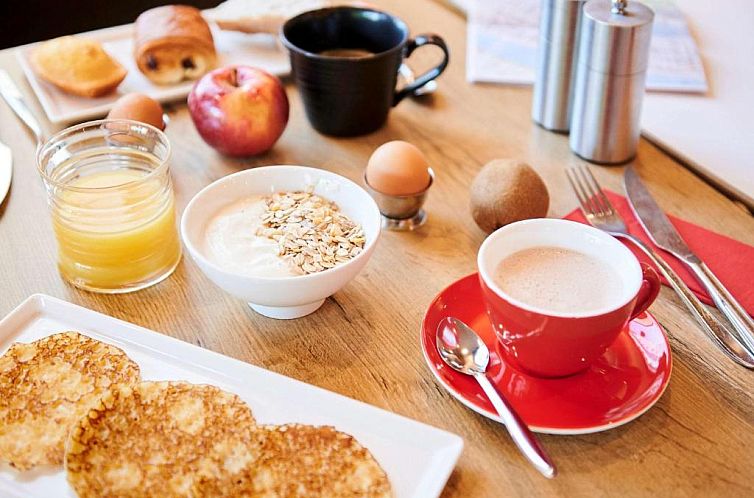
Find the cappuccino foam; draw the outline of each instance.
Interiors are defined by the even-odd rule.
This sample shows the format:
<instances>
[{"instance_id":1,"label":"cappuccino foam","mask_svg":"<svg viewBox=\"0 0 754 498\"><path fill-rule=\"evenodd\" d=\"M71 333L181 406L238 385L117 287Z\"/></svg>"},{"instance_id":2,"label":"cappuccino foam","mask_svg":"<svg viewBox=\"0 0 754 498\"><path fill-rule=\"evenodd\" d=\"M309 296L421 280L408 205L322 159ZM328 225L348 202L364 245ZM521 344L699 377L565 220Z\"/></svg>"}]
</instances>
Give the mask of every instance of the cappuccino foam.
<instances>
[{"instance_id":1,"label":"cappuccino foam","mask_svg":"<svg viewBox=\"0 0 754 498\"><path fill-rule=\"evenodd\" d=\"M623 295L623 283L620 275L610 264L596 257L566 248L546 246L523 249L504 258L495 269L493 280L502 291L517 300L534 307L561 313L582 313L604 309L612 305L618 306Z\"/></svg>"}]
</instances>

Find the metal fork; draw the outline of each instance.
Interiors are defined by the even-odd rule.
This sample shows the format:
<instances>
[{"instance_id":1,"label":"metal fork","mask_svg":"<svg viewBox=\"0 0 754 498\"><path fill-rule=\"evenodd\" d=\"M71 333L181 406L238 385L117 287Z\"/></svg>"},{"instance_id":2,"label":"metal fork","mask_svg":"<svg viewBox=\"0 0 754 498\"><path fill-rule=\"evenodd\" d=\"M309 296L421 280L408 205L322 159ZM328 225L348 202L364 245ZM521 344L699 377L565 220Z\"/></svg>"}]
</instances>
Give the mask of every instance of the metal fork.
<instances>
[{"instance_id":1,"label":"metal fork","mask_svg":"<svg viewBox=\"0 0 754 498\"><path fill-rule=\"evenodd\" d=\"M580 166L566 169L568 179L579 201L581 210L591 225L616 237L628 240L644 252L653 262L697 320L706 334L732 359L737 363L748 368L754 369L754 357L737 338L714 317L668 264L648 246L628 232L626 224L603 191L588 167Z\"/></svg>"}]
</instances>

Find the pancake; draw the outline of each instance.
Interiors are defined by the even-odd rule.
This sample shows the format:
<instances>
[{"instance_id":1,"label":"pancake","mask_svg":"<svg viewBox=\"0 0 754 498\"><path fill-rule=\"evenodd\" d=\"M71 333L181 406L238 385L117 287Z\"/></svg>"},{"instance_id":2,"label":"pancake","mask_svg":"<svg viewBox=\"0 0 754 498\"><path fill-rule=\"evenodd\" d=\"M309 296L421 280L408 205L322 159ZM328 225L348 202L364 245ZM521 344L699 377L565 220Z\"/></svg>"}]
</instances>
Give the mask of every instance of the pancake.
<instances>
[{"instance_id":1,"label":"pancake","mask_svg":"<svg viewBox=\"0 0 754 498\"><path fill-rule=\"evenodd\" d=\"M14 343L0 359L0 459L20 470L27 470L39 465L59 465L63 463L64 445L71 428L99 399L115 383L136 383L139 379L139 367L120 349L74 332L63 332L29 343Z\"/></svg>"},{"instance_id":2,"label":"pancake","mask_svg":"<svg viewBox=\"0 0 754 498\"><path fill-rule=\"evenodd\" d=\"M72 431L66 453L66 466L68 481L80 498L97 497L193 497L196 483L201 480L213 487L217 481L232 487L236 475L254 460L252 441L255 424L250 408L237 396L210 385L197 385L180 382L143 382L132 386L114 386Z\"/></svg>"},{"instance_id":3,"label":"pancake","mask_svg":"<svg viewBox=\"0 0 754 498\"><path fill-rule=\"evenodd\" d=\"M393 496L389 481L385 473L367 449L363 447L351 436L327 426L320 427L292 424L279 426L260 426L255 432L255 459L235 481L236 486L212 487L203 482L198 488L197 496L263 498L279 497L290 498L346 498L385 498Z\"/></svg>"}]
</instances>

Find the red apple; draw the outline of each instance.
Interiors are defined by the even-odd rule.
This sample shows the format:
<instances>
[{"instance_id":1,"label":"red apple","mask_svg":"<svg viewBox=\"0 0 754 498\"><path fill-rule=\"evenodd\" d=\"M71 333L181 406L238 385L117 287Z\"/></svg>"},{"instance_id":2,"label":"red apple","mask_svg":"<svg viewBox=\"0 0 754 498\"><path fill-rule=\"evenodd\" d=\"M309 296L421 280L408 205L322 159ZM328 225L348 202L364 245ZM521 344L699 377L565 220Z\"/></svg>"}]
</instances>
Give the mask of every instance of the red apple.
<instances>
[{"instance_id":1,"label":"red apple","mask_svg":"<svg viewBox=\"0 0 754 498\"><path fill-rule=\"evenodd\" d=\"M195 83L188 97L188 105L193 122L200 135L211 146L220 152L229 156L244 157L262 153L271 148L281 135L287 124L289 112L289 103L282 85L278 78L260 69L247 66L230 66L211 71Z\"/></svg>"}]
</instances>

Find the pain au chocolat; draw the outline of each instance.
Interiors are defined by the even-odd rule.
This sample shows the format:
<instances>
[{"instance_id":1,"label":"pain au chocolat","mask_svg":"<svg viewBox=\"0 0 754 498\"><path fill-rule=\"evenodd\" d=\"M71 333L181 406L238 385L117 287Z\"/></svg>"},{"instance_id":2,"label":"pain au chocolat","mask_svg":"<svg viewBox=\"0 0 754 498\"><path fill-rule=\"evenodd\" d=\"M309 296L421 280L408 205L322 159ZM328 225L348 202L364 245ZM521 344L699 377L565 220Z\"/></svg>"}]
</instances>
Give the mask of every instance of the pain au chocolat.
<instances>
[{"instance_id":1,"label":"pain au chocolat","mask_svg":"<svg viewBox=\"0 0 754 498\"><path fill-rule=\"evenodd\" d=\"M154 83L167 85L178 83L184 80L195 80L214 67L216 60L216 54L213 37L209 27L197 8L181 5L169 5L154 8L144 12L137 18L134 29L135 43L135 57L138 69Z\"/></svg>"}]
</instances>

